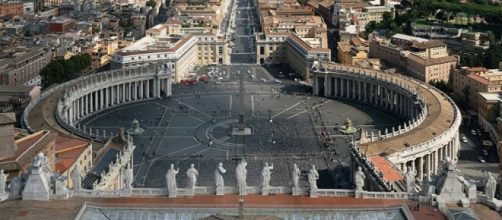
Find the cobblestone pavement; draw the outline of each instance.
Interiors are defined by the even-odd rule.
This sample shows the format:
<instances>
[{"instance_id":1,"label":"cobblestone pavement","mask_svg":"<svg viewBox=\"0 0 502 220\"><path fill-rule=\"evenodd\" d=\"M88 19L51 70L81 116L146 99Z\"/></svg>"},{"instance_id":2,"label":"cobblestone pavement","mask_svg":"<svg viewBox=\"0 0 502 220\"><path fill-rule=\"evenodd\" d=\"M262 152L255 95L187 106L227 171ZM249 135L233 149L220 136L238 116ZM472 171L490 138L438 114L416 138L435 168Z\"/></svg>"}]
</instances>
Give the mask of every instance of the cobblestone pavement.
<instances>
[{"instance_id":1,"label":"cobblestone pavement","mask_svg":"<svg viewBox=\"0 0 502 220\"><path fill-rule=\"evenodd\" d=\"M363 127L367 130L389 128L398 124L397 119L371 108L361 105L309 96L309 89L292 81L278 82L262 68L255 69L251 66L227 66L223 67L206 67L199 69L200 73L213 72L210 82L187 86L173 85L173 96L164 99L131 104L112 109L83 120L80 125L106 131L107 135L121 127L129 128L133 119L138 119L145 130L144 135L133 137L136 148L134 156L135 187L161 187L165 186L164 175L171 162L181 169L177 179L181 187L185 186L186 171L192 162L200 172L199 185L213 185L214 171L218 162L222 162L228 171L225 180L226 184L235 185L234 170L238 159L245 158L248 162L248 184L260 186L261 171L264 162L274 163L274 167L271 180L271 185L284 186L290 185L290 172L294 162L306 173L311 164L315 164L320 173L319 188L348 187L346 166L350 164L348 150L351 138L336 133L336 128L350 118L354 125ZM244 103L246 125L252 128L253 134L240 140L235 136L230 135L232 128L237 126L237 117L239 113L238 80L237 70L246 75ZM324 127L334 135L334 148L327 149L320 144L315 132ZM301 185L307 185L304 175ZM320 113L321 117L316 117Z\"/></svg>"}]
</instances>

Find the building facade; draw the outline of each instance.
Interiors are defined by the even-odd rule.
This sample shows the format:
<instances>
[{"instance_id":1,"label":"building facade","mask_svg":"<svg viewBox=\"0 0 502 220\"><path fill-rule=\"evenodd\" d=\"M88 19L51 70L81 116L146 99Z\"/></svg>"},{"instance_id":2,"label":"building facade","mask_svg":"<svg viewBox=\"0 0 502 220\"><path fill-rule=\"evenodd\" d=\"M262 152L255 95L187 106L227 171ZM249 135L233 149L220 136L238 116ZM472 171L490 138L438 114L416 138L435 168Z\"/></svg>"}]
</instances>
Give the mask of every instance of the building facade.
<instances>
[{"instance_id":1,"label":"building facade","mask_svg":"<svg viewBox=\"0 0 502 220\"><path fill-rule=\"evenodd\" d=\"M19 1L7 1L5 2L0 2L0 17L9 16L22 16L24 13L24 6L23 2Z\"/></svg>"},{"instance_id":2,"label":"building facade","mask_svg":"<svg viewBox=\"0 0 502 220\"><path fill-rule=\"evenodd\" d=\"M436 81L441 81L448 82L458 62L458 57L448 55L447 45L439 41L430 40L399 34L397 34L392 37L390 41L382 38L375 37L370 41L369 48L369 57L380 59L391 67L397 68L414 78L427 82Z\"/></svg>"},{"instance_id":3,"label":"building facade","mask_svg":"<svg viewBox=\"0 0 502 220\"><path fill-rule=\"evenodd\" d=\"M13 58L4 59L3 61L0 61L0 85L16 86L27 85L25 86L34 85L40 85L41 81L39 74L42 69L51 61L53 56L51 51L43 48L31 48L21 52L17 53Z\"/></svg>"},{"instance_id":4,"label":"building facade","mask_svg":"<svg viewBox=\"0 0 502 220\"><path fill-rule=\"evenodd\" d=\"M479 105L479 93L496 93L502 91L502 71L495 69L491 70L481 67L472 67L470 68L464 67L454 71L454 74L452 76L453 83L452 83L454 98L459 102L467 103L471 109L477 109Z\"/></svg>"},{"instance_id":5,"label":"building facade","mask_svg":"<svg viewBox=\"0 0 502 220\"><path fill-rule=\"evenodd\" d=\"M131 45L119 51L112 57L111 64L112 69L140 66L144 66L152 64L159 64L166 65L173 73L171 76L173 81L179 82L183 79L188 77L197 65L220 64L228 64L229 60L227 44L223 38L215 34L195 34L179 35L171 34L167 31L174 30L178 32L179 30L159 25L147 31L147 36L137 41Z\"/></svg>"}]
</instances>

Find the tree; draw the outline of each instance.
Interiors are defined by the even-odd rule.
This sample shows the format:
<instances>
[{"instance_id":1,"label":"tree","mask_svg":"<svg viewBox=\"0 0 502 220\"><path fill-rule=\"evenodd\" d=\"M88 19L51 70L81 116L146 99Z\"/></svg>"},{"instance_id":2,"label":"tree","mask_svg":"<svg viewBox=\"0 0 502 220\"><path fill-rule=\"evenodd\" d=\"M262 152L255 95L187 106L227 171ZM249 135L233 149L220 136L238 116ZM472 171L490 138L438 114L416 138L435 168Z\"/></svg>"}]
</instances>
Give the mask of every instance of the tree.
<instances>
[{"instance_id":1,"label":"tree","mask_svg":"<svg viewBox=\"0 0 502 220\"><path fill-rule=\"evenodd\" d=\"M465 103L469 103L470 90L470 86L468 85L464 87L462 91L463 95L464 95L464 99Z\"/></svg>"},{"instance_id":2,"label":"tree","mask_svg":"<svg viewBox=\"0 0 502 220\"><path fill-rule=\"evenodd\" d=\"M52 61L46 66L41 70L40 74L42 78L42 86L45 87L49 86L55 83L60 83L79 77L82 73L86 69L91 65L92 59L89 54L82 54L71 57L69 60L60 59L56 59Z\"/></svg>"},{"instance_id":3,"label":"tree","mask_svg":"<svg viewBox=\"0 0 502 220\"><path fill-rule=\"evenodd\" d=\"M157 3L153 0L149 0L146 4L146 6L151 6L149 7L155 8L156 4Z\"/></svg>"}]
</instances>

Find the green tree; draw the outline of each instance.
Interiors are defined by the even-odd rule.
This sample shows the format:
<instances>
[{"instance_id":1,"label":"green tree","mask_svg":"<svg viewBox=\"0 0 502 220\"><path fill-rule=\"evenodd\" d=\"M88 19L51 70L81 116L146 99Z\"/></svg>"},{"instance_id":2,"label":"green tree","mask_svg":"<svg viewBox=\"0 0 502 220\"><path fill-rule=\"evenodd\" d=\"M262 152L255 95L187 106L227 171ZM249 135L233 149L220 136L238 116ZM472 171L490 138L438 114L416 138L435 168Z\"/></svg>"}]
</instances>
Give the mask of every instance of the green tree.
<instances>
[{"instance_id":1,"label":"green tree","mask_svg":"<svg viewBox=\"0 0 502 220\"><path fill-rule=\"evenodd\" d=\"M469 85L465 86L462 90L462 92L464 96L464 100L465 102L463 103L469 103L470 90L470 86Z\"/></svg>"},{"instance_id":2,"label":"green tree","mask_svg":"<svg viewBox=\"0 0 502 220\"><path fill-rule=\"evenodd\" d=\"M42 78L42 86L45 87L49 86L55 83L60 83L79 77L82 73L84 71L91 65L92 59L89 54L82 54L71 57L69 60L60 59L56 59L52 61L46 66L41 70L40 74Z\"/></svg>"},{"instance_id":3,"label":"green tree","mask_svg":"<svg viewBox=\"0 0 502 220\"><path fill-rule=\"evenodd\" d=\"M152 6L150 7L155 8L156 4L157 3L153 0L149 0L146 4L146 6Z\"/></svg>"}]
</instances>

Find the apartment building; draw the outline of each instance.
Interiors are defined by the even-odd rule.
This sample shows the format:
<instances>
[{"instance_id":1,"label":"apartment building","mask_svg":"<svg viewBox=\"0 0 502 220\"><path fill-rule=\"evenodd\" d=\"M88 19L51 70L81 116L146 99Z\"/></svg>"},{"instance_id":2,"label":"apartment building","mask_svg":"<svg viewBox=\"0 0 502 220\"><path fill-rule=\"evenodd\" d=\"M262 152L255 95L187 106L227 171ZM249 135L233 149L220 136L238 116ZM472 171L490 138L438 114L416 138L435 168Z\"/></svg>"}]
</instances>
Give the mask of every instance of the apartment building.
<instances>
[{"instance_id":1,"label":"apartment building","mask_svg":"<svg viewBox=\"0 0 502 220\"><path fill-rule=\"evenodd\" d=\"M490 70L483 67L464 67L453 72L452 77L452 85L453 89L454 97L458 102L468 103L470 108L474 109L478 109L479 102L480 98L479 93L496 93L502 91L502 70L498 69L494 69Z\"/></svg>"},{"instance_id":2,"label":"apartment building","mask_svg":"<svg viewBox=\"0 0 502 220\"><path fill-rule=\"evenodd\" d=\"M30 85L40 85L41 79L39 75L40 71L52 60L52 52L44 48L38 47L33 48L25 49L21 51L17 51L10 56L0 59L0 85L18 86L23 85L29 86Z\"/></svg>"},{"instance_id":3,"label":"apartment building","mask_svg":"<svg viewBox=\"0 0 502 220\"><path fill-rule=\"evenodd\" d=\"M0 17L9 16L19 16L23 15L24 11L24 5L22 1L6 1L4 2L0 2Z\"/></svg>"},{"instance_id":4,"label":"apartment building","mask_svg":"<svg viewBox=\"0 0 502 220\"><path fill-rule=\"evenodd\" d=\"M450 56L448 53L446 44L440 41L424 39L401 34L396 34L390 40L377 37L376 36L370 39L369 50L369 58L379 58L388 65L399 69L406 73L407 75L426 82L435 81L443 81L448 82L450 79L450 75L454 70L458 62L458 58L455 56Z\"/></svg>"},{"instance_id":5,"label":"apartment building","mask_svg":"<svg viewBox=\"0 0 502 220\"><path fill-rule=\"evenodd\" d=\"M330 60L331 56L331 52L328 46L327 27L322 17L313 15L312 8L286 5L284 6L273 6L264 3L260 5L261 22L262 32L255 34L256 44L256 62L259 64L271 64L288 63L291 68L306 80L310 80L310 68L314 60ZM296 7L302 9L289 13L285 13Z\"/></svg>"},{"instance_id":6,"label":"apartment building","mask_svg":"<svg viewBox=\"0 0 502 220\"><path fill-rule=\"evenodd\" d=\"M357 62L365 60L368 58L368 46L367 42L363 39L358 37L354 37L347 41L342 41L338 42L337 49L337 56L339 63L349 65L356 65Z\"/></svg>"}]
</instances>

